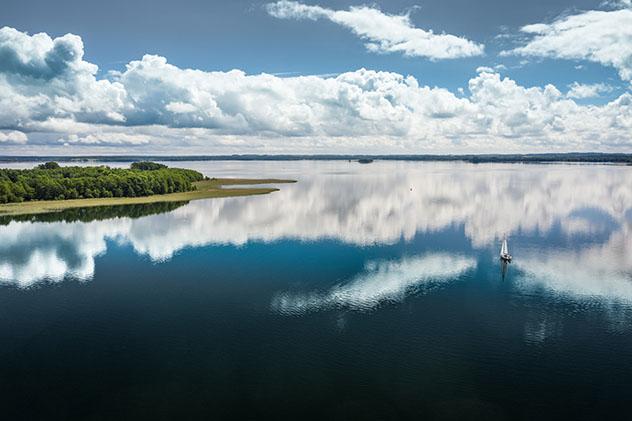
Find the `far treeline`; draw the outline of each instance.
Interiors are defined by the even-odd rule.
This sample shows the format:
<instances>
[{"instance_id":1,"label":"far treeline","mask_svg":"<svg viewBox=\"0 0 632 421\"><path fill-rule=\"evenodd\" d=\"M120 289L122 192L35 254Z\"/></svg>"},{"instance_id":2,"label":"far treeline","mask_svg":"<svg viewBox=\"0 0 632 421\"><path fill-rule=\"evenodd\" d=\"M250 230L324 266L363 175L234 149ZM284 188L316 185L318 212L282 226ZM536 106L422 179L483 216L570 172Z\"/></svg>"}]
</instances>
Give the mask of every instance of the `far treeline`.
<instances>
[{"instance_id":1,"label":"far treeline","mask_svg":"<svg viewBox=\"0 0 632 421\"><path fill-rule=\"evenodd\" d=\"M616 153L581 152L570 152L568 153L500 154L472 154L450 155L220 155L208 156L204 155L194 156L189 155L185 156L88 156L76 157L70 156L64 157L0 156L0 162L37 162L50 159L57 159L66 162L79 162L89 160L108 162L135 161L223 161L227 160L250 161L287 161L310 160L346 160L357 161L361 159L409 161L462 161L474 163L537 163L560 162L615 163L619 164L632 165L632 154Z\"/></svg>"},{"instance_id":2,"label":"far treeline","mask_svg":"<svg viewBox=\"0 0 632 421\"><path fill-rule=\"evenodd\" d=\"M31 169L20 170L12 169L0 169L0 203L15 203L38 200L61 200L91 198L136 197L191 191L196 189L193 183L205 179L202 174L193 170L174 168L152 162L133 162L130 169L111 168L106 166L95 166L83 167L73 166L63 167L55 162L48 162Z\"/></svg>"}]
</instances>

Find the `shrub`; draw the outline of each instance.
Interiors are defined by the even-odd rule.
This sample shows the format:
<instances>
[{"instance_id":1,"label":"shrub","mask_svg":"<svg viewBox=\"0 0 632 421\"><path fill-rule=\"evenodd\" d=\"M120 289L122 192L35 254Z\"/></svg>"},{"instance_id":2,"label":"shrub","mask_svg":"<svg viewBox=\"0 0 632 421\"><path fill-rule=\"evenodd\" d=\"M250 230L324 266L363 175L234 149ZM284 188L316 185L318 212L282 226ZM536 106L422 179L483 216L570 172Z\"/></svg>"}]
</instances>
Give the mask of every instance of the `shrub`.
<instances>
[{"instance_id":1,"label":"shrub","mask_svg":"<svg viewBox=\"0 0 632 421\"><path fill-rule=\"evenodd\" d=\"M135 162L131 164L131 169L138 170L147 171L151 171L168 168L166 165L161 164L153 162L146 161L143 161L139 162Z\"/></svg>"},{"instance_id":2,"label":"shrub","mask_svg":"<svg viewBox=\"0 0 632 421\"><path fill-rule=\"evenodd\" d=\"M60 165L56 162L50 161L52 162L47 162L43 164L38 165L37 168L45 170L58 169L60 168Z\"/></svg>"}]
</instances>

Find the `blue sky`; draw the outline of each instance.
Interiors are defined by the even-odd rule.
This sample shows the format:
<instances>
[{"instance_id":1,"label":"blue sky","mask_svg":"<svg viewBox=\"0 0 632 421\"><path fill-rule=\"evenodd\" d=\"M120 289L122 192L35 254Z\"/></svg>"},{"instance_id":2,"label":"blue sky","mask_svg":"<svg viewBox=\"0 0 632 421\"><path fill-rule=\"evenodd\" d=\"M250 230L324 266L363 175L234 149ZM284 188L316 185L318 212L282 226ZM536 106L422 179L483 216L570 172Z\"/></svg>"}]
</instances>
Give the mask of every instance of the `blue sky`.
<instances>
[{"instance_id":1,"label":"blue sky","mask_svg":"<svg viewBox=\"0 0 632 421\"><path fill-rule=\"evenodd\" d=\"M267 2L245 1L110 1L106 3L85 1L4 0L0 21L0 95L0 153L218 153L415 153L595 150L632 152L632 109L630 94L632 63L632 7L629 1L509 1L489 0L395 1L368 3L344 1ZM315 75L307 81L297 76Z\"/></svg>"}]
</instances>

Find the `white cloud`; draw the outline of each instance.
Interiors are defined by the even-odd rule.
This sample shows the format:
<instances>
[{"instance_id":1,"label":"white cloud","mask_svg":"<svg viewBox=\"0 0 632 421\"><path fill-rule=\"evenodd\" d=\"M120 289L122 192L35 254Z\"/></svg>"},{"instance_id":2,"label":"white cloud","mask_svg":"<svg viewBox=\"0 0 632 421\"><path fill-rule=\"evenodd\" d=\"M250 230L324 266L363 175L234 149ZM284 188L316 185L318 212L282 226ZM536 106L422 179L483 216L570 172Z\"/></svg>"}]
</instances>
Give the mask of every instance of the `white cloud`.
<instances>
[{"instance_id":1,"label":"white cloud","mask_svg":"<svg viewBox=\"0 0 632 421\"><path fill-rule=\"evenodd\" d=\"M139 134L120 133L112 132L106 132L104 133L93 133L82 136L75 134L71 134L64 138L60 138L58 142L65 144L76 144L99 145L125 145L136 146L149 144L151 140L150 136Z\"/></svg>"},{"instance_id":2,"label":"white cloud","mask_svg":"<svg viewBox=\"0 0 632 421\"><path fill-rule=\"evenodd\" d=\"M417 57L425 57L433 60L438 59L449 59L482 55L484 51L484 46L464 38L448 34L436 34L432 31L414 27L410 21L410 15L388 15L376 8L365 6L350 7L349 10L334 10L316 6L310 6L294 1L283 0L265 5L267 12L272 16L282 19L307 19L311 20L326 19L349 29L356 35L366 41L366 47L369 51L379 53L401 53L406 56Z\"/></svg>"},{"instance_id":3,"label":"white cloud","mask_svg":"<svg viewBox=\"0 0 632 421\"><path fill-rule=\"evenodd\" d=\"M615 68L623 80L632 81L632 9L624 8L618 10L604 11L588 11L573 15L560 17L551 23L540 23L524 26L521 30L532 37L525 45L508 52L519 55L578 60L586 60Z\"/></svg>"},{"instance_id":4,"label":"white cloud","mask_svg":"<svg viewBox=\"0 0 632 421\"><path fill-rule=\"evenodd\" d=\"M612 92L615 89L610 85L602 83L588 84L582 84L575 82L569 85L569 90L566 97L580 99L599 97L603 94Z\"/></svg>"},{"instance_id":5,"label":"white cloud","mask_svg":"<svg viewBox=\"0 0 632 421\"><path fill-rule=\"evenodd\" d=\"M125 108L131 105L127 99L124 87L118 83L96 79L97 66L83 60L83 43L80 37L70 34L53 39L45 33L36 34L32 36L8 27L2 27L0 31L0 128L14 128L27 127L33 122L45 121L50 118L71 117L78 121L117 124L123 123Z\"/></svg>"},{"instance_id":6,"label":"white cloud","mask_svg":"<svg viewBox=\"0 0 632 421\"><path fill-rule=\"evenodd\" d=\"M488 66L479 66L476 70L477 73L494 73L494 69Z\"/></svg>"},{"instance_id":7,"label":"white cloud","mask_svg":"<svg viewBox=\"0 0 632 421\"><path fill-rule=\"evenodd\" d=\"M502 64L497 64L492 67L488 66L480 66L476 69L476 73L494 73L503 71L508 70L506 66Z\"/></svg>"},{"instance_id":8,"label":"white cloud","mask_svg":"<svg viewBox=\"0 0 632 421\"><path fill-rule=\"evenodd\" d=\"M0 131L0 143L4 143L23 144L28 141L28 137L23 132L17 131Z\"/></svg>"},{"instance_id":9,"label":"white cloud","mask_svg":"<svg viewBox=\"0 0 632 421\"><path fill-rule=\"evenodd\" d=\"M83 53L83 44L81 38L72 34L67 34L53 40L46 34L42 33L30 36L9 27L2 27L0 31L0 71L43 80L50 80L71 70L92 73L97 70L94 66L82 61Z\"/></svg>"},{"instance_id":10,"label":"white cloud","mask_svg":"<svg viewBox=\"0 0 632 421\"><path fill-rule=\"evenodd\" d=\"M616 9L627 8L632 8L632 0L606 0L602 2L602 6Z\"/></svg>"},{"instance_id":11,"label":"white cloud","mask_svg":"<svg viewBox=\"0 0 632 421\"><path fill-rule=\"evenodd\" d=\"M0 54L12 58L12 65L3 64L0 73L0 130L49 134L38 142L59 144L58 138L75 147L124 147L129 144L152 148L185 148L195 144L203 152L261 152L268 153L325 151L329 153L343 151L400 152L404 153L472 151L483 152L590 150L629 150L632 125L632 94L626 93L602 106L579 105L551 85L543 87L524 87L496 73L494 68L479 68L479 74L469 81L469 95L457 95L443 88L425 86L412 76L362 69L329 77L310 76L278 77L269 74L249 75L242 71L214 72L179 68L168 63L164 57L149 55L127 64L124 71L112 74L109 79L97 79L96 66L83 60L83 46L79 37L67 35L53 40L45 34L29 35L5 27L0 32ZM65 54L53 53L63 45ZM29 134L30 145L36 136Z\"/></svg>"}]
</instances>

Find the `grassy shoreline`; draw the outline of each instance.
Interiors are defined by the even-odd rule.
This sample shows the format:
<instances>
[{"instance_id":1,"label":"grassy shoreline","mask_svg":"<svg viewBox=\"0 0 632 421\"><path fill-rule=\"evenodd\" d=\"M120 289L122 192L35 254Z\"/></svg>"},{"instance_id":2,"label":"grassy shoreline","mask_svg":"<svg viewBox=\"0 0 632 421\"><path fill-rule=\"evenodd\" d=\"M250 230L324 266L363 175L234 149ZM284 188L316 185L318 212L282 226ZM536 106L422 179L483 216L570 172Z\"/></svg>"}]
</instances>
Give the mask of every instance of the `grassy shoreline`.
<instances>
[{"instance_id":1,"label":"grassy shoreline","mask_svg":"<svg viewBox=\"0 0 632 421\"><path fill-rule=\"evenodd\" d=\"M297 180L267 179L214 179L195 182L196 190L184 192L138 197L125 197L107 198L40 201L31 201L16 203L0 204L0 216L36 214L55 212L73 208L157 203L162 202L176 202L215 198L256 195L267 194L279 190L278 188L266 187L253 187L259 185L272 184L293 183ZM245 187L226 188L225 186L241 186Z\"/></svg>"}]
</instances>

